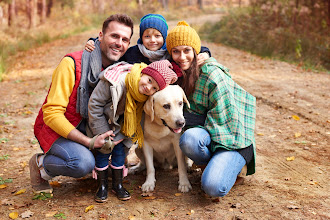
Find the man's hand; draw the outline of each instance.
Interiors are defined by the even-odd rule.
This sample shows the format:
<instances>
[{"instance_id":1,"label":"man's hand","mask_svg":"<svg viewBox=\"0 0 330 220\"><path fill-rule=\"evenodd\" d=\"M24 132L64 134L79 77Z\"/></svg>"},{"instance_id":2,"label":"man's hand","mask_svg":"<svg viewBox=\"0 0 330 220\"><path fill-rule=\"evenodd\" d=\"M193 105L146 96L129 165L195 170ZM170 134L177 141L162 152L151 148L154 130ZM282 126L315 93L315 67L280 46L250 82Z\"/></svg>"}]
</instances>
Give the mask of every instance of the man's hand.
<instances>
[{"instance_id":1,"label":"man's hand","mask_svg":"<svg viewBox=\"0 0 330 220\"><path fill-rule=\"evenodd\" d=\"M114 135L112 130L111 130L107 132L98 136L97 137L95 140L94 144L94 148L101 148L106 142L105 138L109 137L110 140L113 140L113 136L116 136ZM115 144L113 145L116 145L123 141L123 139L120 140L112 142Z\"/></svg>"}]
</instances>

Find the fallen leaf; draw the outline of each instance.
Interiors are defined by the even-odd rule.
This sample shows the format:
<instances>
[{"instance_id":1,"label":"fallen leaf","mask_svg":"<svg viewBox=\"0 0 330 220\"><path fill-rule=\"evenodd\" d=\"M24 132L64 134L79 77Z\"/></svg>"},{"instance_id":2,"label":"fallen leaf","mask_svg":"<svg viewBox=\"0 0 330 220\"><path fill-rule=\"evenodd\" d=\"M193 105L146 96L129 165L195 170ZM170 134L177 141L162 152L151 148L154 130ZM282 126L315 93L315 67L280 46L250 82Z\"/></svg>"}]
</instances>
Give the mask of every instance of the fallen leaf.
<instances>
[{"instance_id":1,"label":"fallen leaf","mask_svg":"<svg viewBox=\"0 0 330 220\"><path fill-rule=\"evenodd\" d=\"M265 136L264 135L263 133L257 133L257 135L261 136Z\"/></svg>"},{"instance_id":2,"label":"fallen leaf","mask_svg":"<svg viewBox=\"0 0 330 220\"><path fill-rule=\"evenodd\" d=\"M182 193L175 193L176 198L177 197L182 195Z\"/></svg>"},{"instance_id":3,"label":"fallen leaf","mask_svg":"<svg viewBox=\"0 0 330 220\"><path fill-rule=\"evenodd\" d=\"M23 169L24 168L28 165L26 161L22 162L21 161L20 165Z\"/></svg>"},{"instance_id":4,"label":"fallen leaf","mask_svg":"<svg viewBox=\"0 0 330 220\"><path fill-rule=\"evenodd\" d=\"M46 213L45 217L53 217L56 213L57 215L57 211L51 211L53 212Z\"/></svg>"},{"instance_id":5,"label":"fallen leaf","mask_svg":"<svg viewBox=\"0 0 330 220\"><path fill-rule=\"evenodd\" d=\"M316 181L311 180L309 183L311 185L317 185L319 183Z\"/></svg>"},{"instance_id":6,"label":"fallen leaf","mask_svg":"<svg viewBox=\"0 0 330 220\"><path fill-rule=\"evenodd\" d=\"M295 157L293 156L289 157L286 158L287 161L291 161L295 160Z\"/></svg>"},{"instance_id":7,"label":"fallen leaf","mask_svg":"<svg viewBox=\"0 0 330 220\"><path fill-rule=\"evenodd\" d=\"M11 219L15 219L18 218L18 212L13 212L9 214L9 216Z\"/></svg>"},{"instance_id":8,"label":"fallen leaf","mask_svg":"<svg viewBox=\"0 0 330 220\"><path fill-rule=\"evenodd\" d=\"M15 195L19 195L25 193L26 191L26 189L23 189L19 190L19 191L15 193Z\"/></svg>"},{"instance_id":9,"label":"fallen leaf","mask_svg":"<svg viewBox=\"0 0 330 220\"><path fill-rule=\"evenodd\" d=\"M153 196L153 192L143 192L141 195L141 196L146 197L148 197Z\"/></svg>"},{"instance_id":10,"label":"fallen leaf","mask_svg":"<svg viewBox=\"0 0 330 220\"><path fill-rule=\"evenodd\" d=\"M213 198L212 201L212 202L216 203L220 202L220 198L218 196L217 198Z\"/></svg>"},{"instance_id":11,"label":"fallen leaf","mask_svg":"<svg viewBox=\"0 0 330 220\"><path fill-rule=\"evenodd\" d=\"M131 215L127 218L130 220L135 220L135 216L131 216Z\"/></svg>"},{"instance_id":12,"label":"fallen leaf","mask_svg":"<svg viewBox=\"0 0 330 220\"><path fill-rule=\"evenodd\" d=\"M144 199L149 200L153 200L157 197L153 196L148 196L150 197L143 197Z\"/></svg>"},{"instance_id":13,"label":"fallen leaf","mask_svg":"<svg viewBox=\"0 0 330 220\"><path fill-rule=\"evenodd\" d=\"M301 133L300 132L296 132L295 134L295 138L297 138L301 136Z\"/></svg>"},{"instance_id":14,"label":"fallen leaf","mask_svg":"<svg viewBox=\"0 0 330 220\"><path fill-rule=\"evenodd\" d=\"M85 208L85 213L86 213L94 208L94 205L91 205Z\"/></svg>"},{"instance_id":15,"label":"fallen leaf","mask_svg":"<svg viewBox=\"0 0 330 220\"><path fill-rule=\"evenodd\" d=\"M57 188L61 187L61 183L57 181L51 181L49 184L54 187L58 187Z\"/></svg>"},{"instance_id":16,"label":"fallen leaf","mask_svg":"<svg viewBox=\"0 0 330 220\"><path fill-rule=\"evenodd\" d=\"M178 207L174 207L170 209L170 212L176 210L177 208Z\"/></svg>"},{"instance_id":17,"label":"fallen leaf","mask_svg":"<svg viewBox=\"0 0 330 220\"><path fill-rule=\"evenodd\" d=\"M299 116L296 115L292 115L292 117L293 119L298 121L299 120L300 120Z\"/></svg>"},{"instance_id":18,"label":"fallen leaf","mask_svg":"<svg viewBox=\"0 0 330 220\"><path fill-rule=\"evenodd\" d=\"M29 210L26 211L21 214L22 219L23 218L27 218L32 217L34 213Z\"/></svg>"},{"instance_id":19,"label":"fallen leaf","mask_svg":"<svg viewBox=\"0 0 330 220\"><path fill-rule=\"evenodd\" d=\"M3 184L1 186L0 184L0 189L3 189L7 187L7 185Z\"/></svg>"}]
</instances>

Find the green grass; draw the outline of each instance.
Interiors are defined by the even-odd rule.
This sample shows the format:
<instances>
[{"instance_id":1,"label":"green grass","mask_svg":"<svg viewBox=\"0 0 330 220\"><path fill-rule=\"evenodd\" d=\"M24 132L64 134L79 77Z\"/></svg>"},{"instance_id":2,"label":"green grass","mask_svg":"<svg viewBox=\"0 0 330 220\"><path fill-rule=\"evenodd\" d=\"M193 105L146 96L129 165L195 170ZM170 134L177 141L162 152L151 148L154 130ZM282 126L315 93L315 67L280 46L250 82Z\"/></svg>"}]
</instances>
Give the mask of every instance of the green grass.
<instances>
[{"instance_id":1,"label":"green grass","mask_svg":"<svg viewBox=\"0 0 330 220\"><path fill-rule=\"evenodd\" d=\"M330 30L327 26L321 25L307 31L300 27L299 24L295 28L290 22L288 18L284 17L279 17L275 23L273 18L270 14L268 18L265 14L252 13L251 7L233 11L219 22L215 24L206 24L199 30L202 39L217 43L221 43L229 46L248 51L259 56L273 58L301 65L303 68L324 71L330 71L330 38L328 34Z\"/></svg>"}]
</instances>

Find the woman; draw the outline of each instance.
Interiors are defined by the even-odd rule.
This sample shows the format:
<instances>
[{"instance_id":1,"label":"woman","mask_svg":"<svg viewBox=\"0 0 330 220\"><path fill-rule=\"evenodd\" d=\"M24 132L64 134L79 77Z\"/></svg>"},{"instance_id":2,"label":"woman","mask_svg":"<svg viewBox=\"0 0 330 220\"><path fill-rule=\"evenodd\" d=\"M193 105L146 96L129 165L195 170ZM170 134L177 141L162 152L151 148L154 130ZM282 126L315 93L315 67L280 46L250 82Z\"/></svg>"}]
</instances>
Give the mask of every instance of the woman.
<instances>
[{"instance_id":1,"label":"woman","mask_svg":"<svg viewBox=\"0 0 330 220\"><path fill-rule=\"evenodd\" d=\"M184 154L194 161L198 165L206 165L201 181L202 188L208 195L216 197L223 197L230 191L242 170L247 164L247 175L255 173L255 142L254 135L256 111L256 99L252 95L248 93L232 80L227 68L218 63L214 58L208 58L200 68L197 64L197 56L200 52L201 44L200 39L196 31L185 22L181 21L168 34L166 42L168 51L175 62L180 66L184 73L178 83L185 91L190 103L190 109L186 109L185 116L188 129L185 131L180 140L180 147Z\"/></svg>"}]
</instances>

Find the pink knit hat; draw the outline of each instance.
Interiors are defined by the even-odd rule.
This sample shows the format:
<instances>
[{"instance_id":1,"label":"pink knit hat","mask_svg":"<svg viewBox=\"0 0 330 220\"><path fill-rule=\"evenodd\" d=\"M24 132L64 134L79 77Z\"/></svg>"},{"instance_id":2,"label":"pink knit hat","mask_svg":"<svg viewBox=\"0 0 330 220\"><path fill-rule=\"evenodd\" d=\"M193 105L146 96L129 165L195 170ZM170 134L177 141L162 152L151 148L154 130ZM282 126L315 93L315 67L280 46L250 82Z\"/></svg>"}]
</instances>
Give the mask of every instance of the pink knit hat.
<instances>
[{"instance_id":1,"label":"pink knit hat","mask_svg":"<svg viewBox=\"0 0 330 220\"><path fill-rule=\"evenodd\" d=\"M163 60L159 61L155 61L148 65L148 67L144 68L141 72L150 76L158 83L160 90L164 89L167 85L172 84L177 81L178 77L182 76L182 74L181 69L174 68L172 64L167 60Z\"/></svg>"}]
</instances>

